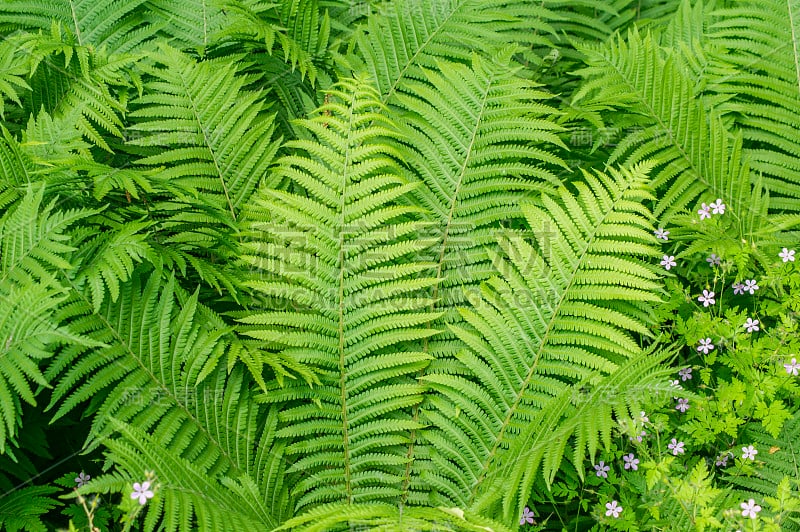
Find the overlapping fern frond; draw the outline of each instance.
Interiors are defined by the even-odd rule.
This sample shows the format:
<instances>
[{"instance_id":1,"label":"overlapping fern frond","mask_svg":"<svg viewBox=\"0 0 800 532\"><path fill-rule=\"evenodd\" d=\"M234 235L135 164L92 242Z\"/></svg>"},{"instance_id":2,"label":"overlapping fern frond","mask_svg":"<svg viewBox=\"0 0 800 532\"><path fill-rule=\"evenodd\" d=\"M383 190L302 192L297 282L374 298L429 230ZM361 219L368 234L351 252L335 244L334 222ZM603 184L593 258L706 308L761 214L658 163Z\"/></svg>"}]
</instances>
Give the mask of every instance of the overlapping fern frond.
<instances>
[{"instance_id":1,"label":"overlapping fern frond","mask_svg":"<svg viewBox=\"0 0 800 532\"><path fill-rule=\"evenodd\" d=\"M123 95L131 83L125 71L139 58L133 54L122 54L112 57L104 50L98 50L78 44L76 37L55 23L49 33L25 34L13 37L13 42L21 50L20 57L25 57L30 73L28 80L33 89L23 102L26 111L34 115L43 110L58 118L66 118L90 141L108 152L112 151L104 135L122 137L122 115L125 110Z\"/></svg>"},{"instance_id":2,"label":"overlapping fern frond","mask_svg":"<svg viewBox=\"0 0 800 532\"><path fill-rule=\"evenodd\" d=\"M236 343L222 320L198 302L198 294L182 294L176 287L174 277L164 282L160 271L138 267L115 303L106 299L97 313L88 300L75 297L61 314L71 329L95 342L89 346L67 346L48 368L47 377L59 380L53 391L50 408L57 407L54 420L88 401L87 411L92 413L93 425L87 445L90 449L101 444L111 449L111 460L132 475L153 468L164 485L163 496L148 514L148 523L160 523L168 530L184 530L193 519L216 530L224 530L226 521L272 526L269 498L275 498L280 515L282 473L279 449L272 446L276 416L270 423L250 393L252 382L238 366L230 374L220 362ZM256 500L242 505L237 489L259 493L264 507L256 512ZM120 476L99 480L98 488L120 490ZM241 521L230 514L239 512Z\"/></svg>"},{"instance_id":3,"label":"overlapping fern frond","mask_svg":"<svg viewBox=\"0 0 800 532\"><path fill-rule=\"evenodd\" d=\"M89 214L84 211L57 211L52 203L42 206L43 186L30 187L22 200L0 218L0 334L0 453L5 452L7 443L15 440L19 422L21 401L36 405L35 396L38 388L50 386L39 366L41 361L50 357L59 345L70 344L88 347L95 343L83 340L62 325L57 312L68 295L61 273L71 268L69 260L74 249L69 244L68 228Z\"/></svg>"},{"instance_id":4,"label":"overlapping fern frond","mask_svg":"<svg viewBox=\"0 0 800 532\"><path fill-rule=\"evenodd\" d=\"M764 174L766 185L772 193L771 206L774 210L800 211L800 142L797 135L797 125L800 121L800 10L800 4L793 0L767 0L763 2L732 2L731 7L714 12L716 20L709 28L710 40L717 45L728 49L727 59L738 67L738 72L721 80L721 90L736 96L722 107L733 115L747 143L746 152L750 159L753 169Z\"/></svg>"},{"instance_id":5,"label":"overlapping fern frond","mask_svg":"<svg viewBox=\"0 0 800 532\"><path fill-rule=\"evenodd\" d=\"M128 128L131 146L144 152L137 164L154 169L152 179L166 183L180 194L162 196L164 201L155 201L148 210L150 217L158 220L159 252L183 270L193 267L205 282L220 290L224 287L231 292L236 281L221 258L231 255L235 246L236 221L259 183L266 175L279 145L273 138L273 117L267 113L263 92L246 88L255 79L239 73L240 68L234 59L228 58L198 62L172 48L164 47L154 57L155 63L147 72L153 77L145 86L144 94L132 104L137 107L129 114L133 122Z\"/></svg>"},{"instance_id":6,"label":"overlapping fern frond","mask_svg":"<svg viewBox=\"0 0 800 532\"><path fill-rule=\"evenodd\" d=\"M278 147L272 138L272 117L265 112L267 107L261 91L249 91L246 86L255 80L238 74L237 62L228 58L198 62L170 47L162 47L154 57L155 65L147 70L153 80L146 84L144 94L132 103L136 108L129 115L133 122L128 128L131 136L139 136L128 141L131 145L149 148L156 153L138 160L137 164L159 168L158 177L192 192L213 210L212 214L229 223L236 220L260 179L264 177Z\"/></svg>"},{"instance_id":7,"label":"overlapping fern frond","mask_svg":"<svg viewBox=\"0 0 800 532\"><path fill-rule=\"evenodd\" d=\"M376 85L384 102L390 102L397 91L403 92L406 81L425 78L424 68L435 69L439 60L470 64L474 50L481 50L492 54L496 49L506 46L517 31L524 32L524 39L535 39L550 31L547 21L554 16L540 3L534 4L522 1L448 0L441 2L430 2L426 0L402 0L382 5L383 12L369 17L365 26L354 38L359 56L351 58L353 71L367 73Z\"/></svg>"},{"instance_id":8,"label":"overlapping fern frond","mask_svg":"<svg viewBox=\"0 0 800 532\"><path fill-rule=\"evenodd\" d=\"M672 216L692 206L701 195L710 202L719 197L732 207L732 215L739 218L746 215L746 202L740 202L749 195L750 186L748 166L743 159L741 135L728 131L721 116L698 97L696 86L688 72L682 68L679 53L666 54L650 34L642 36L633 29L624 38L620 36L604 46L579 47L586 55L587 67L579 72L587 79L574 98L583 106L599 102L605 108L623 110L627 118L620 119L621 139L609 157L608 165L620 161L627 165L635 164L648 158L658 162L653 174L653 187L661 193L653 213L664 223Z\"/></svg>"},{"instance_id":9,"label":"overlapping fern frond","mask_svg":"<svg viewBox=\"0 0 800 532\"><path fill-rule=\"evenodd\" d=\"M549 95L537 89L536 85L515 76L515 69L509 66L511 48L507 48L490 62L474 56L472 66L450 63L439 63L437 71L424 71L425 80L406 83L407 94L398 95L395 101L406 113L402 124L404 155L412 171L423 183L413 192L418 202L428 213L431 236L437 243L430 250L430 260L436 264L436 277L443 279L432 292L439 309L454 309L465 302L465 291L494 274L487 249L496 243L498 231L522 217L518 197L554 190L560 183L553 169L566 164L546 150L548 145L564 146L557 134L562 129L551 120L557 112L547 104Z\"/></svg>"},{"instance_id":10,"label":"overlapping fern frond","mask_svg":"<svg viewBox=\"0 0 800 532\"><path fill-rule=\"evenodd\" d=\"M504 516L512 519L524 500L524 490L518 491L521 478L537 470L546 446L530 444L532 439L560 437L558 446L543 465L545 476L550 478L560 463L567 438L575 434L575 455L581 459L586 448L592 456L600 441L608 442L615 415L624 414L637 404L628 397L632 388L651 385L658 376L655 365L650 365L634 336L648 337L652 303L659 302L658 274L644 261L658 254L650 230L650 213L641 203L649 198L646 165L598 175L584 174L574 196L563 187L557 197L543 196L539 205L532 204L523 208L534 242L516 235L501 240L502 255L497 254L494 262L500 275L482 284L480 297L473 298L471 307L461 310L467 325L449 327L467 347L456 356L458 363L448 370L422 378L435 392L423 414L431 428L422 432L432 448L424 477L445 501L467 508L491 505L494 500L504 499ZM569 416L573 408L580 412L583 406L573 395L579 383L611 386L619 395L607 407L588 415Z\"/></svg>"},{"instance_id":11,"label":"overlapping fern frond","mask_svg":"<svg viewBox=\"0 0 800 532\"><path fill-rule=\"evenodd\" d=\"M0 31L27 29L34 32L38 30L49 31L54 23L62 25L75 37L78 46L91 46L97 49L104 48L109 53L120 53L129 51L153 32L142 33L144 21L140 7L148 0L50 0L45 2L38 0L4 0L0 5Z\"/></svg>"},{"instance_id":12,"label":"overlapping fern frond","mask_svg":"<svg viewBox=\"0 0 800 532\"><path fill-rule=\"evenodd\" d=\"M425 325L438 315L428 309L433 301L422 292L434 283L432 264L416 258L431 242L417 238L421 227L416 208L403 204L416 183L406 181L399 170L389 138L398 136L397 129L385 115L377 93L365 81L342 81L314 117L300 122L315 139L289 142L295 153L282 158L272 181L287 180L303 193L262 188L254 198L258 217L250 222L253 235L245 261L258 269L258 277L249 283L265 307L241 318L247 334L316 369L321 383L312 388L293 381L269 390L262 400L281 405L278 437L285 441L292 495L298 508L306 509L330 502L388 501L397 496L406 460L407 431L416 426L407 410L422 400L423 387L411 377L430 360L427 354L402 348L436 332Z\"/></svg>"}]
</instances>

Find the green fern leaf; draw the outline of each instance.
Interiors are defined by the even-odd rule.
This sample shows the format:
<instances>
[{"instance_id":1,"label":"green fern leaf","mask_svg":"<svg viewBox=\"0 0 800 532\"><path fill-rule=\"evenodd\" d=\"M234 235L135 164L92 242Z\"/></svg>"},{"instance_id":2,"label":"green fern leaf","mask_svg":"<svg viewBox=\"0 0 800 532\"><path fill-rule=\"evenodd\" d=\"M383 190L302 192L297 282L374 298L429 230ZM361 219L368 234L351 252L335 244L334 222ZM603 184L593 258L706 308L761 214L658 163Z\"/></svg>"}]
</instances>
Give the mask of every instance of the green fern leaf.
<instances>
[{"instance_id":1,"label":"green fern leaf","mask_svg":"<svg viewBox=\"0 0 800 532\"><path fill-rule=\"evenodd\" d=\"M471 508L508 495L503 512L508 520L521 508L520 493L514 485L496 489L497 478L518 479L530 462L515 459L541 426L545 434L577 435L575 454L582 457L585 447L593 454L600 438L608 444L612 408L592 427L569 417L570 395L579 384L601 376L622 387L638 386L636 375L648 374L642 367L619 371L634 359L643 364L640 347L631 335L650 337L651 305L659 301L658 273L641 260L658 255L651 232L650 214L641 203L651 197L646 188L648 165L594 176L585 172L574 196L562 188L557 199L544 195L540 204L523 207L535 244L513 235L500 241L504 253L493 260L500 276L483 283L480 297L471 298L472 307L461 310L467 325L450 328L469 347L458 354L458 368L424 376L423 380L436 392L431 398L431 407L422 413L432 427L422 432L432 447L430 463L424 469L424 477L449 503ZM564 447L549 456L543 470L551 477L560 462ZM543 454L537 445L529 465L535 470ZM622 399L614 408L621 412L626 401ZM619 390L622 398L628 390Z\"/></svg>"},{"instance_id":2,"label":"green fern leaf","mask_svg":"<svg viewBox=\"0 0 800 532\"><path fill-rule=\"evenodd\" d=\"M312 388L294 382L269 390L262 400L281 405L279 437L287 442L285 453L292 461L292 494L300 508L338 501L349 505L365 500L388 500L397 497L406 460L404 445L408 443L407 431L416 426L407 411L421 400L422 387L411 377L428 363L428 354L404 351L401 346L436 333L425 325L439 314L426 310L432 301L418 293L437 281L427 276L432 266L413 257L431 243L416 238L422 224L415 220L419 209L401 204L414 185L401 177L389 139L398 135L395 127L382 112L378 94L362 81L344 81L330 94L328 103L313 117L300 123L317 138L287 143L297 153L282 158L272 181L288 180L305 191L301 194L263 188L255 198L255 205L272 217L268 222L253 220L250 231L254 236L246 262L260 269L259 276L248 283L263 300L264 310L242 318L243 332L317 369L321 384ZM312 476L297 475L308 470L317 472Z\"/></svg>"}]
</instances>

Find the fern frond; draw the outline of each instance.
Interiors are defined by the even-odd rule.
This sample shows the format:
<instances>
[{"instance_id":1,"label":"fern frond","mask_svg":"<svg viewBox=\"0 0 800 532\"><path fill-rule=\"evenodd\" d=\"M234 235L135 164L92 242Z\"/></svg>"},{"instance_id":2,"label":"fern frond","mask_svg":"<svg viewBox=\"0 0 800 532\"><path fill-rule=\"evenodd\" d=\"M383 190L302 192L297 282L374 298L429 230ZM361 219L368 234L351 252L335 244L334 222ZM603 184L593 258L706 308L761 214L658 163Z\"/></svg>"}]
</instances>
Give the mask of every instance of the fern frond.
<instances>
[{"instance_id":1,"label":"fern frond","mask_svg":"<svg viewBox=\"0 0 800 532\"><path fill-rule=\"evenodd\" d=\"M521 1L451 0L432 2L425 0L402 0L383 5L383 11L368 17L366 25L353 37L359 56L352 58L354 71L367 73L374 81L385 103L391 101L397 91L403 92L406 81L425 79L423 68L436 69L438 61L445 60L452 62L471 63L474 50L483 50L490 54L507 45L515 32L524 30L526 38L551 32L548 21L555 16L540 3L534 4Z\"/></svg>"},{"instance_id":2,"label":"fern frond","mask_svg":"<svg viewBox=\"0 0 800 532\"><path fill-rule=\"evenodd\" d=\"M156 177L180 186L202 198L226 224L237 219L242 208L248 201L259 180L265 176L278 146L273 139L273 120L267 113L262 93L244 88L254 80L238 75L236 62L228 58L198 62L172 48L163 47L153 57L155 65L147 69L153 80L146 84L144 94L132 104L137 108L129 114L134 123L127 129L141 136L130 141L131 145L145 147L167 147L139 160L138 164L158 168ZM172 223L181 222L177 214Z\"/></svg>"},{"instance_id":3,"label":"fern frond","mask_svg":"<svg viewBox=\"0 0 800 532\"><path fill-rule=\"evenodd\" d=\"M205 0L147 0L147 9L144 15L153 27L160 29L161 33L166 35L171 46L180 49L198 50L202 53L211 45L215 43L217 36L229 21L220 2Z\"/></svg>"},{"instance_id":4,"label":"fern frond","mask_svg":"<svg viewBox=\"0 0 800 532\"><path fill-rule=\"evenodd\" d=\"M694 82L681 65L679 54L665 54L649 33L643 37L635 30L630 30L626 38L620 37L603 46L595 47L578 47L586 56L587 67L578 72L586 78L586 82L574 99L584 104L583 99L621 110L636 117L637 128L627 133L610 155L608 165L620 161L629 166L649 158L657 164L653 174L653 187L662 193L653 212L662 223L687 208L703 194L710 201L719 197L732 207L732 217L746 216L746 204L734 204L734 200L749 193L749 174L743 158L741 135L729 132L718 112L708 109L697 96Z\"/></svg>"},{"instance_id":5,"label":"fern frond","mask_svg":"<svg viewBox=\"0 0 800 532\"><path fill-rule=\"evenodd\" d=\"M568 417L563 427L559 421L571 410L569 399L577 384L605 377L608 383L625 387L637 386L636 371L651 372L634 337L650 337L651 306L661 299L657 272L642 260L657 255L649 221L650 213L641 203L651 197L646 185L650 166L644 165L628 170L611 170L609 175L585 173L574 196L562 187L557 198L543 195L540 205L526 205L523 209L535 243L513 235L500 241L504 253L493 260L499 275L482 284L480 297L472 298L472 307L461 310L467 325L449 327L467 347L457 355L458 366L422 378L432 388L431 407L423 412L431 428L422 432L432 448L430 462L424 469L425 480L437 488L442 499L465 508L507 495L504 515L509 518L521 507L517 486L504 485L502 490L494 489L497 478L516 479L528 464L525 460L513 461L535 429L564 436L577 435L575 454L593 453L599 441L608 439L614 409L624 410L628 390L619 390L621 398L600 420L592 416L594 427ZM544 469L550 476L560 463L561 452L550 455ZM646 366L626 367L635 361ZM535 455L530 464L536 470Z\"/></svg>"},{"instance_id":6,"label":"fern frond","mask_svg":"<svg viewBox=\"0 0 800 532\"><path fill-rule=\"evenodd\" d=\"M144 23L140 7L148 0L51 0L47 1L33 0L4 0L0 9L0 31L18 30L23 29L49 31L54 23L62 25L74 35L78 46L92 46L98 49L103 48L110 53L118 53L131 50L131 41L139 43L142 39L135 39L136 31Z\"/></svg>"},{"instance_id":7,"label":"fern frond","mask_svg":"<svg viewBox=\"0 0 800 532\"><path fill-rule=\"evenodd\" d=\"M144 530L184 531L196 526L203 530L215 531L242 530L273 530L278 525L261 502L258 492L246 489L254 486L238 484L232 479L218 476L213 469L189 456L182 456L171 449L165 448L158 438L149 435L135 424L125 424L112 419L113 428L123 437L107 441L106 445L109 449L109 459L120 466L126 475L106 476L91 483L92 489L102 492L121 491L127 496L134 480L142 481L144 471L154 471L156 496L149 502L144 523ZM232 437L242 437L233 433Z\"/></svg>"},{"instance_id":8,"label":"fern frond","mask_svg":"<svg viewBox=\"0 0 800 532\"><path fill-rule=\"evenodd\" d=\"M72 297L61 313L71 330L91 339L100 347L89 349L79 346L70 346L62 350L47 369L47 378L57 380L48 409L58 406L53 419L58 419L84 402L91 401L87 409L93 419L88 444L97 445L106 434L110 417L133 424L160 439L161 445L179 454L185 453L199 466L224 471L238 468L235 456L246 454L248 430L239 425L252 415L245 390L241 389L241 377L227 381L224 369L215 370L216 361L226 352L229 329L217 327L214 320L204 321L196 318L208 311L199 309L196 293L185 301L180 309L176 303L174 278L162 283L158 269L146 276L140 267L128 282L121 285L120 297L116 301L104 300L99 311L95 312L89 300L79 294ZM231 402L231 394L240 393L243 399L240 405ZM237 439L229 439L230 434L238 434Z\"/></svg>"},{"instance_id":9,"label":"fern frond","mask_svg":"<svg viewBox=\"0 0 800 532\"><path fill-rule=\"evenodd\" d=\"M401 346L436 333L425 325L438 315L426 309L432 301L419 293L437 281L429 276L433 266L414 258L431 243L416 238L422 227L416 216L419 209L401 204L415 184L406 182L398 168L389 139L399 134L385 114L377 93L364 82L352 80L340 83L314 117L300 122L316 139L287 142L297 153L283 158L271 179L276 182L288 181L305 192L297 193L262 188L253 201L259 210L270 213L270 221L252 220L246 262L260 270L258 277L248 283L262 300L263 309L241 318L243 332L317 369L321 384L312 388L293 382L269 390L262 400L281 405L279 437L287 442L285 452L292 462L292 494L301 509L328 502L357 503L364 500L390 500L399 494L409 429L419 425L411 420L407 409L420 401L423 389L411 376L429 362L428 354L404 350ZM298 475L308 470L317 472L312 476Z\"/></svg>"},{"instance_id":10,"label":"fern frond","mask_svg":"<svg viewBox=\"0 0 800 532\"><path fill-rule=\"evenodd\" d=\"M54 211L53 204L42 206L43 186L31 187L23 199L0 219L0 337L0 454L4 452L7 440L14 440L19 422L21 400L35 405L35 387L49 386L39 367L42 360L51 357L56 347L65 344L73 344L87 347L95 344L80 339L62 326L58 316L59 307L66 298L66 290L55 273L72 268L69 261L73 248L68 244L69 236L65 234L70 226L88 215L83 211Z\"/></svg>"},{"instance_id":11,"label":"fern frond","mask_svg":"<svg viewBox=\"0 0 800 532\"><path fill-rule=\"evenodd\" d=\"M435 264L435 276L442 280L431 290L432 310L445 311L440 326L461 321L457 311L477 289L478 284L494 274L488 250L495 248L498 234L523 216L518 201L528 194L554 191L560 182L551 168L565 164L545 149L548 145L564 146L556 134L562 129L551 120L556 111L544 102L550 97L531 83L515 76L515 70L509 66L511 49L506 49L490 62L474 56L472 66L441 62L437 71L424 70L425 82L408 82L407 93L396 95L397 107L406 110L402 123L404 158L423 184L415 190L416 201L428 211L429 233L436 243L429 249L429 260ZM422 348L437 360L436 365L445 365L463 345L451 333L426 341ZM427 498L422 486L418 497ZM409 467L407 482L414 476Z\"/></svg>"},{"instance_id":12,"label":"fern frond","mask_svg":"<svg viewBox=\"0 0 800 532\"><path fill-rule=\"evenodd\" d=\"M272 55L282 56L282 60L292 71L299 70L301 83L307 75L310 84L314 85L318 75L318 66L326 61L329 54L330 20L327 14L322 12L317 0L289 0L278 4L262 0L225 0L224 7L231 15L231 20L222 34L244 42L253 41L258 42Z\"/></svg>"},{"instance_id":13,"label":"fern frond","mask_svg":"<svg viewBox=\"0 0 800 532\"><path fill-rule=\"evenodd\" d=\"M44 532L48 529L40 517L58 506L59 502L53 498L58 491L56 487L48 486L29 486L16 489L0 496L0 527L9 532L25 531L34 532Z\"/></svg>"},{"instance_id":14,"label":"fern frond","mask_svg":"<svg viewBox=\"0 0 800 532\"><path fill-rule=\"evenodd\" d=\"M123 72L140 57L130 54L110 56L102 50L94 50L76 43L74 37L55 24L49 33L25 34L15 38L15 43L28 57L31 72L30 83L34 90L25 101L25 109L32 114L37 113L42 109L57 118L67 118L89 141L109 152L113 151L103 137L105 133L121 138L123 125L121 115L126 109L117 91L128 86L127 76Z\"/></svg>"},{"instance_id":15,"label":"fern frond","mask_svg":"<svg viewBox=\"0 0 800 532\"><path fill-rule=\"evenodd\" d=\"M469 513L459 508L398 507L386 504L375 503L354 505L330 504L316 508L286 522L275 531L287 530L307 532L322 532L345 531L366 527L370 530L377 530L385 532L426 531L450 530L461 532L474 531L490 531L497 532L510 531L510 528L481 516Z\"/></svg>"},{"instance_id":16,"label":"fern frond","mask_svg":"<svg viewBox=\"0 0 800 532\"><path fill-rule=\"evenodd\" d=\"M545 103L549 95L537 89L536 85L517 77L509 65L511 50L507 48L490 62L473 55L471 67L452 63L439 63L437 71L424 70L425 82L407 82L407 93L397 96L396 105L406 111L402 124L402 143L408 148L403 157L423 184L413 192L419 204L430 213L431 235L437 243L430 249L431 261L436 264L436 277L443 280L434 288L432 297L439 300L436 308L454 310L465 303L465 294L494 273L487 250L496 243L498 232L523 216L519 207L520 197L554 191L561 183L552 168L566 165L560 158L546 150L549 144L566 148L556 134L563 129L551 120L557 111Z\"/></svg>"},{"instance_id":17,"label":"fern frond","mask_svg":"<svg viewBox=\"0 0 800 532\"><path fill-rule=\"evenodd\" d=\"M710 41L729 50L726 58L738 67L738 72L721 80L721 92L733 94L734 98L721 107L733 115L747 143L746 151L754 170L764 174L766 186L773 195L771 205L774 210L800 211L800 184L799 172L800 143L795 130L800 120L800 5L792 0L767 0L758 3L733 2L731 7L714 12L715 22L709 26Z\"/></svg>"}]
</instances>

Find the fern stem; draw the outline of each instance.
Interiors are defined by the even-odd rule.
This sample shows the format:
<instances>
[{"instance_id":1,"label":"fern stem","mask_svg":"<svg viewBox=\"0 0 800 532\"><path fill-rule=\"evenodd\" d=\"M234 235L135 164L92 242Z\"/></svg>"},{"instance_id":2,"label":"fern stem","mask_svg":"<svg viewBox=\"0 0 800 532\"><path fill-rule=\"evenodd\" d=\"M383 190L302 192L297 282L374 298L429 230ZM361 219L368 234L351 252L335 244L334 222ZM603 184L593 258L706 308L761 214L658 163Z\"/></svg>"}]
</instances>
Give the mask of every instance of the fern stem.
<instances>
[{"instance_id":1,"label":"fern stem","mask_svg":"<svg viewBox=\"0 0 800 532\"><path fill-rule=\"evenodd\" d=\"M345 233L345 212L346 190L348 182L348 171L350 166L351 146L352 140L348 137L342 173L339 212L339 242L338 259L339 263L338 292L338 327L339 341L338 346L340 379L339 383L342 413L343 443L345 486L346 495L348 504L353 504L353 499L351 480L351 470L349 440L347 389L347 372L345 356L344 333L344 285L345 263L344 237ZM348 108L348 131L353 131L357 93L353 90Z\"/></svg>"}]
</instances>

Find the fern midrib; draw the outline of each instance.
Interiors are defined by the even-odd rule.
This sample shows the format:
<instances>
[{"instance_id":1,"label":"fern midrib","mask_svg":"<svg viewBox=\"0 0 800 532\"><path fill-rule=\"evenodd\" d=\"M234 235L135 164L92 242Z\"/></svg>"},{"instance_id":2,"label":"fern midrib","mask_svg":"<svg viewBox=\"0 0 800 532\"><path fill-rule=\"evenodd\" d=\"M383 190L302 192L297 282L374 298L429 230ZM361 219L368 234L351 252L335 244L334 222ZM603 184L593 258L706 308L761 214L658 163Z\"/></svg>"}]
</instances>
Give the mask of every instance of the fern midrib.
<instances>
[{"instance_id":1,"label":"fern midrib","mask_svg":"<svg viewBox=\"0 0 800 532\"><path fill-rule=\"evenodd\" d=\"M241 474L242 472L238 465L206 428L186 407L155 375L150 369L146 367L136 355L124 338L110 322L102 314L93 311L92 314L98 318L111 333L114 338L123 346L125 351L157 386L167 394L174 402L197 427L203 433L207 436L208 441L212 442L234 471ZM88 300L83 292L76 287L63 270L61 272L74 291L84 303L93 308L92 302Z\"/></svg>"},{"instance_id":2,"label":"fern midrib","mask_svg":"<svg viewBox=\"0 0 800 532\"><path fill-rule=\"evenodd\" d=\"M382 103L386 104L390 99L399 86L400 82L404 80L407 72L416 62L416 60L430 43L443 29L452 18L458 10L462 8L466 1L462 1L454 8L443 22L429 36L406 63L398 76L387 93L382 99Z\"/></svg>"},{"instance_id":3,"label":"fern midrib","mask_svg":"<svg viewBox=\"0 0 800 532\"><path fill-rule=\"evenodd\" d=\"M198 111L194 97L186 83L182 71L177 73L182 87L191 105L194 117L203 135L204 142L211 156L225 196L230 211L234 222L238 220L235 212L235 208L230 198L228 188L223 176L223 173L218 161L217 156L209 139L205 128Z\"/></svg>"},{"instance_id":4,"label":"fern midrib","mask_svg":"<svg viewBox=\"0 0 800 532\"><path fill-rule=\"evenodd\" d=\"M203 29L203 42L204 48L207 48L208 42L207 19L207 9L206 0L202 0L202 5Z\"/></svg>"},{"instance_id":5,"label":"fern midrib","mask_svg":"<svg viewBox=\"0 0 800 532\"><path fill-rule=\"evenodd\" d=\"M347 408L348 401L347 392L347 376L345 364L344 327L344 286L345 264L344 242L345 228L345 203L348 181L348 172L350 165L352 134L354 124L357 93L354 91L351 96L350 104L348 108L348 137L345 151L339 209L339 251L338 255L339 265L339 272L338 301L339 305L338 318L339 322L338 327L339 340L338 347L339 353L340 393L342 417L345 489L348 504L353 504L353 498L351 480L351 467L349 443L349 430Z\"/></svg>"},{"instance_id":6,"label":"fern midrib","mask_svg":"<svg viewBox=\"0 0 800 532\"><path fill-rule=\"evenodd\" d=\"M459 171L457 183L453 193L452 199L446 223L437 265L435 278L440 279L448 242L449 233L452 223L456 206L459 202L459 195L474 147L487 105L488 96L495 79L493 72L485 86L485 90L481 99L480 110L476 118L470 141L465 151L462 165ZM411 472L414 460L414 450L416 439L416 430L412 430L410 434L411 441L409 445L408 458L403 484L401 500L404 504L407 498L411 480ZM435 311L439 285L438 281L433 285L432 296L433 301L429 308L431 312ZM412 420L418 423L420 404L413 406ZM422 352L428 353L430 336L425 336ZM417 378L422 378L426 373L426 367L419 371ZM428 321L427 328L432 329L432 323Z\"/></svg>"},{"instance_id":7,"label":"fern midrib","mask_svg":"<svg viewBox=\"0 0 800 532\"><path fill-rule=\"evenodd\" d=\"M792 10L791 0L787 0L787 9L789 17L789 23L791 32L793 51L793 55L796 77L798 88L798 93L800 93L800 55L798 52L798 48L797 37L795 29L794 18Z\"/></svg>"},{"instance_id":8,"label":"fern midrib","mask_svg":"<svg viewBox=\"0 0 800 532\"><path fill-rule=\"evenodd\" d=\"M560 316L560 308L566 299L588 252L597 237L598 232L610 215L616 212L616 203L624 198L624 194L632 185L632 181L628 180L624 188L618 189L618 195L612 206L604 215L600 222L594 226L590 237L586 240L586 244L574 269L568 283L559 299L537 350L535 357L516 397L504 420L494 444L484 463L480 474L473 487L469 501L470 505L474 503L479 487L488 475L489 467L503 440L506 431L522 399L534 376L540 358L548 342L550 333L553 331L553 327Z\"/></svg>"},{"instance_id":9,"label":"fern midrib","mask_svg":"<svg viewBox=\"0 0 800 532\"><path fill-rule=\"evenodd\" d=\"M76 37L80 46L84 46L83 45L82 37L75 9L74 0L69 0L72 18L75 26L76 33Z\"/></svg>"}]
</instances>

